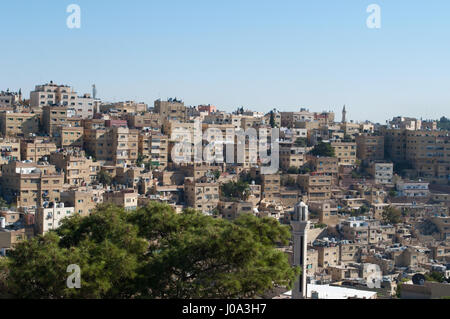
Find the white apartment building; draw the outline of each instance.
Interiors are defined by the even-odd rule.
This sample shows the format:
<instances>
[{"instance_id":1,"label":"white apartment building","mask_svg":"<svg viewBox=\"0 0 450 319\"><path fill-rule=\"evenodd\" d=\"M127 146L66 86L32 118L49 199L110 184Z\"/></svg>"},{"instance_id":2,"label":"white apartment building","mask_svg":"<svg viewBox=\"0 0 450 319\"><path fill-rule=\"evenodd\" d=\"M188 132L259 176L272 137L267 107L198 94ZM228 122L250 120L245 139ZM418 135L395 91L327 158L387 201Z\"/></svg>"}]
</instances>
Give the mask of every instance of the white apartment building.
<instances>
[{"instance_id":1,"label":"white apartment building","mask_svg":"<svg viewBox=\"0 0 450 319\"><path fill-rule=\"evenodd\" d=\"M85 94L82 96L80 96L76 98L76 104L73 108L74 110L75 116L83 118L83 119L92 118L95 112L94 108L96 100L92 98L90 94Z\"/></svg>"},{"instance_id":2,"label":"white apartment building","mask_svg":"<svg viewBox=\"0 0 450 319\"><path fill-rule=\"evenodd\" d=\"M60 227L62 220L75 214L75 207L65 207L64 203L54 203L52 207L42 207L37 210L36 217L36 229L38 234L44 234L52 230L55 230Z\"/></svg>"},{"instance_id":3,"label":"white apartment building","mask_svg":"<svg viewBox=\"0 0 450 319\"><path fill-rule=\"evenodd\" d=\"M416 181L399 181L396 186L399 193L399 196L410 197L425 197L429 195L429 184L428 182Z\"/></svg>"},{"instance_id":4,"label":"white apartment building","mask_svg":"<svg viewBox=\"0 0 450 319\"><path fill-rule=\"evenodd\" d=\"M30 103L31 107L43 107L49 105L59 105L68 107L68 117L76 116L84 119L87 118L92 118L96 110L95 109L99 102L99 100L93 99L89 93L79 97L72 87L64 85L58 85L51 82L49 84L41 85L37 85L34 92L33 90L30 94Z\"/></svg>"},{"instance_id":5,"label":"white apartment building","mask_svg":"<svg viewBox=\"0 0 450 319\"><path fill-rule=\"evenodd\" d=\"M372 163L369 170L371 175L374 177L376 184L381 184L383 185L388 184L392 184L393 182L393 163L379 163L375 162L373 163Z\"/></svg>"}]
</instances>

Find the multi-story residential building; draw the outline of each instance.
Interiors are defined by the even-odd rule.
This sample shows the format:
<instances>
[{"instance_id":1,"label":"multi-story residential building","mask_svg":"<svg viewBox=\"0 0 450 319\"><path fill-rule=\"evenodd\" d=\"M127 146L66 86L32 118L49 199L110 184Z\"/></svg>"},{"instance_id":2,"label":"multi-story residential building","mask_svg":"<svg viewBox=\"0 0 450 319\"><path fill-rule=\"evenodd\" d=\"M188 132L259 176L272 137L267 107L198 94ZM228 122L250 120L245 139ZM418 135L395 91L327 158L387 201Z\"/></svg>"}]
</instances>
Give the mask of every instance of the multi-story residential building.
<instances>
[{"instance_id":1,"label":"multi-story residential building","mask_svg":"<svg viewBox=\"0 0 450 319\"><path fill-rule=\"evenodd\" d=\"M197 210L201 211L205 213L211 213L215 208L216 210L219 200L219 184L216 182L203 182L195 181L191 178L186 178L184 188L185 186L185 199L188 206Z\"/></svg>"},{"instance_id":2,"label":"multi-story residential building","mask_svg":"<svg viewBox=\"0 0 450 319\"><path fill-rule=\"evenodd\" d=\"M20 89L19 92L10 92L9 90L5 92L3 91L0 92L0 108L12 108L18 104L22 101L22 94Z\"/></svg>"},{"instance_id":3,"label":"multi-story residential building","mask_svg":"<svg viewBox=\"0 0 450 319\"><path fill-rule=\"evenodd\" d=\"M280 196L281 186L281 179L279 174L267 174L265 175L261 175L261 184L262 200L269 200L267 201L279 200Z\"/></svg>"},{"instance_id":4,"label":"multi-story residential building","mask_svg":"<svg viewBox=\"0 0 450 319\"><path fill-rule=\"evenodd\" d=\"M65 183L74 186L84 186L89 185L95 181L97 177L97 175L101 168L100 163L94 161L90 158L86 158L84 151L62 151L60 152L55 152L50 155L50 163L54 165L57 168L64 172L65 176Z\"/></svg>"},{"instance_id":5,"label":"multi-story residential building","mask_svg":"<svg viewBox=\"0 0 450 319\"><path fill-rule=\"evenodd\" d=\"M331 193L332 177L324 174L312 173L311 175L309 174L298 175L297 181L302 191L306 193L308 197L309 201L320 201L329 200L331 197Z\"/></svg>"},{"instance_id":6,"label":"multi-story residential building","mask_svg":"<svg viewBox=\"0 0 450 319\"><path fill-rule=\"evenodd\" d=\"M224 112L216 112L205 116L203 120L203 123L208 124L232 124L235 129L240 129L241 127L241 119L242 117L238 115L226 113Z\"/></svg>"},{"instance_id":7,"label":"multi-story residential building","mask_svg":"<svg viewBox=\"0 0 450 319\"><path fill-rule=\"evenodd\" d=\"M239 217L240 215L245 214L253 214L253 210L254 206L253 203L249 202L229 202L219 201L217 209L218 207L219 212L223 217L224 218L229 220L233 220Z\"/></svg>"},{"instance_id":8,"label":"multi-story residential building","mask_svg":"<svg viewBox=\"0 0 450 319\"><path fill-rule=\"evenodd\" d=\"M314 120L319 122L321 124L325 124L323 125L335 123L334 122L335 120L335 113L333 112L329 112L325 111L320 113L315 112L314 115Z\"/></svg>"},{"instance_id":9,"label":"multi-story residential building","mask_svg":"<svg viewBox=\"0 0 450 319\"><path fill-rule=\"evenodd\" d=\"M339 246L335 244L323 245L317 245L315 242L314 248L318 253L318 266L324 268L336 266L340 263L339 258Z\"/></svg>"},{"instance_id":10,"label":"multi-story residential building","mask_svg":"<svg viewBox=\"0 0 450 319\"><path fill-rule=\"evenodd\" d=\"M440 216L438 217L434 217L430 218L431 222L437 227L439 234L440 239L445 241L449 239L450 237L450 217L444 217Z\"/></svg>"},{"instance_id":11,"label":"multi-story residential building","mask_svg":"<svg viewBox=\"0 0 450 319\"><path fill-rule=\"evenodd\" d=\"M32 227L21 226L15 227L0 227L0 256L7 256L8 251L13 250L16 245L34 236L34 231ZM0 226L1 224L1 216L0 218Z\"/></svg>"},{"instance_id":12,"label":"multi-story residential building","mask_svg":"<svg viewBox=\"0 0 450 319\"><path fill-rule=\"evenodd\" d=\"M333 181L337 182L337 178L339 171L339 162L338 158L334 157L319 157L311 156L307 159L310 161L312 170L317 173L322 174L328 175L333 177Z\"/></svg>"},{"instance_id":13,"label":"multi-story residential building","mask_svg":"<svg viewBox=\"0 0 450 319\"><path fill-rule=\"evenodd\" d=\"M287 170L292 167L297 168L302 167L305 163L305 156L306 150L303 148L292 147L292 143L281 143L280 146L279 159L281 168Z\"/></svg>"},{"instance_id":14,"label":"multi-story residential building","mask_svg":"<svg viewBox=\"0 0 450 319\"><path fill-rule=\"evenodd\" d=\"M61 192L61 202L65 204L68 207L74 207L74 212L82 216L88 216L93 213L97 205L103 201L103 197L104 189L92 189L78 188L70 190Z\"/></svg>"},{"instance_id":15,"label":"multi-story residential building","mask_svg":"<svg viewBox=\"0 0 450 319\"><path fill-rule=\"evenodd\" d=\"M144 168L140 167L124 167L118 166L116 169L116 175L115 179L119 184L124 185L128 188L138 190L141 188L142 192L140 190L139 193L146 194L147 190L154 185L152 172Z\"/></svg>"},{"instance_id":16,"label":"multi-story residential building","mask_svg":"<svg viewBox=\"0 0 450 319\"><path fill-rule=\"evenodd\" d=\"M313 122L315 118L315 116L313 112L309 112L309 110L303 109L301 109L300 112L280 112L281 116L281 126L290 128L294 127L295 123L298 122Z\"/></svg>"},{"instance_id":17,"label":"multi-story residential building","mask_svg":"<svg viewBox=\"0 0 450 319\"><path fill-rule=\"evenodd\" d=\"M310 211L316 214L319 220L319 222L328 225L336 225L338 220L337 213L337 205L333 204L333 201L328 200L330 201L308 201L308 204Z\"/></svg>"},{"instance_id":18,"label":"multi-story residential building","mask_svg":"<svg viewBox=\"0 0 450 319\"><path fill-rule=\"evenodd\" d=\"M385 138L385 157L395 162L404 162L406 158L406 130L402 129L387 129L382 132Z\"/></svg>"},{"instance_id":19,"label":"multi-story residential building","mask_svg":"<svg viewBox=\"0 0 450 319\"><path fill-rule=\"evenodd\" d=\"M110 104L104 104L100 106L100 111L103 112L108 112L112 111L116 112L121 115L133 114L137 114L147 112L148 110L148 105L144 103L140 103L133 101L124 101L126 102L121 102Z\"/></svg>"},{"instance_id":20,"label":"multi-story residential building","mask_svg":"<svg viewBox=\"0 0 450 319\"><path fill-rule=\"evenodd\" d=\"M384 160L384 136L358 135L356 137L357 151L357 157L362 160L365 161Z\"/></svg>"},{"instance_id":21,"label":"multi-story residential building","mask_svg":"<svg viewBox=\"0 0 450 319\"><path fill-rule=\"evenodd\" d=\"M57 128L56 138L55 136L56 143L59 148L77 148L81 149L83 147L84 141L83 137L84 133L84 127L74 127L66 125L62 125Z\"/></svg>"},{"instance_id":22,"label":"multi-story residential building","mask_svg":"<svg viewBox=\"0 0 450 319\"><path fill-rule=\"evenodd\" d=\"M10 161L18 161L21 159L20 146L20 140L16 139L8 138L0 138L0 165L6 164Z\"/></svg>"},{"instance_id":23,"label":"multi-story residential building","mask_svg":"<svg viewBox=\"0 0 450 319\"><path fill-rule=\"evenodd\" d=\"M395 117L389 124L392 128L406 130L412 130L412 131L416 130L420 130L422 126L422 121L415 118L401 117Z\"/></svg>"},{"instance_id":24,"label":"multi-story residential building","mask_svg":"<svg viewBox=\"0 0 450 319\"><path fill-rule=\"evenodd\" d=\"M160 131L162 124L159 114L148 112L147 112L143 114L136 114L130 113L126 114L127 123L129 128L136 129L156 130Z\"/></svg>"},{"instance_id":25,"label":"multi-story residential building","mask_svg":"<svg viewBox=\"0 0 450 319\"><path fill-rule=\"evenodd\" d=\"M199 112L204 112L208 114L215 113L217 112L217 107L213 105L207 104L209 105L199 105L197 108Z\"/></svg>"},{"instance_id":26,"label":"multi-story residential building","mask_svg":"<svg viewBox=\"0 0 450 319\"><path fill-rule=\"evenodd\" d=\"M339 251L340 257L340 261L344 263L359 262L360 262L364 245L350 242L348 241L343 241L339 243L340 253Z\"/></svg>"},{"instance_id":27,"label":"multi-story residential building","mask_svg":"<svg viewBox=\"0 0 450 319\"><path fill-rule=\"evenodd\" d=\"M397 190L399 196L412 197L425 197L429 195L429 184L428 182L420 181L398 181L396 185Z\"/></svg>"},{"instance_id":28,"label":"multi-story residential building","mask_svg":"<svg viewBox=\"0 0 450 319\"><path fill-rule=\"evenodd\" d=\"M90 121L85 127L84 134L84 145L87 152L93 156L99 161L105 161L119 165L135 163L138 158L138 130L129 129L125 127L112 126L108 127L101 126L101 124Z\"/></svg>"},{"instance_id":29,"label":"multi-story residential building","mask_svg":"<svg viewBox=\"0 0 450 319\"><path fill-rule=\"evenodd\" d=\"M381 162L372 162L369 167L369 172L374 179L376 184L384 184L384 185L393 183L393 163Z\"/></svg>"},{"instance_id":30,"label":"multi-story residential building","mask_svg":"<svg viewBox=\"0 0 450 319\"><path fill-rule=\"evenodd\" d=\"M355 165L356 161L357 147L356 143L350 142L332 142L331 144L335 151L335 155L338 159L339 163L339 165L348 166Z\"/></svg>"},{"instance_id":31,"label":"multi-story residential building","mask_svg":"<svg viewBox=\"0 0 450 319\"><path fill-rule=\"evenodd\" d=\"M151 162L152 166L156 166L160 169L163 170L167 167L168 159L169 137L165 135L158 133L141 133L139 135L138 150L141 155Z\"/></svg>"},{"instance_id":32,"label":"multi-story residential building","mask_svg":"<svg viewBox=\"0 0 450 319\"><path fill-rule=\"evenodd\" d=\"M70 108L74 110L75 115L83 119L92 118L95 112L95 106L97 101L98 104L98 100L93 99L90 94L85 94L82 96L80 96L76 98L75 106L72 105Z\"/></svg>"},{"instance_id":33,"label":"multi-story residential building","mask_svg":"<svg viewBox=\"0 0 450 319\"><path fill-rule=\"evenodd\" d=\"M450 136L448 131L431 131L426 130L422 131L406 131L406 160L411 163L419 177L431 182L442 184L447 184L450 180Z\"/></svg>"},{"instance_id":34,"label":"multi-story residential building","mask_svg":"<svg viewBox=\"0 0 450 319\"><path fill-rule=\"evenodd\" d=\"M154 103L154 112L159 114L161 122L167 121L174 121L185 122L187 118L186 108L183 102L180 100L170 98L166 101L156 100Z\"/></svg>"},{"instance_id":35,"label":"multi-story residential building","mask_svg":"<svg viewBox=\"0 0 450 319\"><path fill-rule=\"evenodd\" d=\"M56 105L74 107L76 107L77 93L73 91L71 87L64 85L59 85L55 84L51 81L50 83L42 85L36 85L35 90L30 93L30 103L31 107L40 107Z\"/></svg>"},{"instance_id":36,"label":"multi-story residential building","mask_svg":"<svg viewBox=\"0 0 450 319\"><path fill-rule=\"evenodd\" d=\"M22 113L9 111L0 112L0 129L3 136L28 136L31 134L37 134L40 130L40 113Z\"/></svg>"},{"instance_id":37,"label":"multi-story residential building","mask_svg":"<svg viewBox=\"0 0 450 319\"><path fill-rule=\"evenodd\" d=\"M63 220L75 214L75 210L74 207L65 207L64 203L52 203L45 207L41 207L36 211L35 224L36 229L36 233L42 235L46 233L51 230L55 230L59 228Z\"/></svg>"},{"instance_id":38,"label":"multi-story residential building","mask_svg":"<svg viewBox=\"0 0 450 319\"><path fill-rule=\"evenodd\" d=\"M68 117L68 108L65 106L49 106L47 105L43 107L42 121L44 132L48 134L51 137L57 136L56 135L58 127L66 124Z\"/></svg>"},{"instance_id":39,"label":"multi-story residential building","mask_svg":"<svg viewBox=\"0 0 450 319\"><path fill-rule=\"evenodd\" d=\"M126 190L105 192L103 195L103 202L115 205L121 207L125 208L127 210L133 210L137 208L139 194L134 190L128 189Z\"/></svg>"},{"instance_id":40,"label":"multi-story residential building","mask_svg":"<svg viewBox=\"0 0 450 319\"><path fill-rule=\"evenodd\" d=\"M2 176L1 180L3 197L9 202L14 203L17 207L34 208L38 208L49 202L59 202L60 198L60 192L64 183L64 175L56 171L56 167L52 165L21 162L11 162L2 166Z\"/></svg>"},{"instance_id":41,"label":"multi-story residential building","mask_svg":"<svg viewBox=\"0 0 450 319\"><path fill-rule=\"evenodd\" d=\"M55 143L51 141L47 138L41 137L35 137L27 139L21 139L21 145L20 149L21 153L21 160L25 161L38 162L45 158L45 157L49 157L51 153L56 151L57 147Z\"/></svg>"}]
</instances>

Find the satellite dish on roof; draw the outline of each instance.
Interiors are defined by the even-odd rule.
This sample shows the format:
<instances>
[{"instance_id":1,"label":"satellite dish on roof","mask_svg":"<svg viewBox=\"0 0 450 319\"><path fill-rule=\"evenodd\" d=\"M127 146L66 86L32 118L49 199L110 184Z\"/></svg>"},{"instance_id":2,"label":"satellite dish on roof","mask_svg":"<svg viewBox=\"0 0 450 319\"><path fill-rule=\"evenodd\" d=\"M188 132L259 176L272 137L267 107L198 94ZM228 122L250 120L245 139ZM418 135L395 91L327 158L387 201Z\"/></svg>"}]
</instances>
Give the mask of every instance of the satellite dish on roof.
<instances>
[{"instance_id":1,"label":"satellite dish on roof","mask_svg":"<svg viewBox=\"0 0 450 319\"><path fill-rule=\"evenodd\" d=\"M419 285L423 286L425 282L425 276L422 274L415 274L412 278L412 280L415 285Z\"/></svg>"}]
</instances>

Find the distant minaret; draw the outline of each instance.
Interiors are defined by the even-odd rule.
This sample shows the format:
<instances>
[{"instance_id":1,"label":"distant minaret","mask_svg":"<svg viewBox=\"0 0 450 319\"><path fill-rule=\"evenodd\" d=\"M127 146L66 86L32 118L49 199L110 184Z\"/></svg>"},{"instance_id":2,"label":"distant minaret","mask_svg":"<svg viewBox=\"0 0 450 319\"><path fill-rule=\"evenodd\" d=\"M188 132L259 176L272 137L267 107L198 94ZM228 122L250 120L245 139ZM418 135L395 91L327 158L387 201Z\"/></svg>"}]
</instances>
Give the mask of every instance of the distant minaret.
<instances>
[{"instance_id":1,"label":"distant minaret","mask_svg":"<svg viewBox=\"0 0 450 319\"><path fill-rule=\"evenodd\" d=\"M93 99L96 99L97 91L95 83L92 87L92 95Z\"/></svg>"},{"instance_id":2,"label":"distant minaret","mask_svg":"<svg viewBox=\"0 0 450 319\"><path fill-rule=\"evenodd\" d=\"M292 217L291 224L293 229L294 251L294 263L293 261L294 266L301 266L302 272L295 284L292 293L292 299L306 299L307 297L306 269L307 249L307 232L309 228L310 223L308 220L308 206L303 202L301 202L295 206L294 210L294 214Z\"/></svg>"},{"instance_id":3,"label":"distant minaret","mask_svg":"<svg viewBox=\"0 0 450 319\"><path fill-rule=\"evenodd\" d=\"M342 113L342 123L346 123L347 122L346 117L347 112L346 110L346 106L344 105Z\"/></svg>"}]
</instances>

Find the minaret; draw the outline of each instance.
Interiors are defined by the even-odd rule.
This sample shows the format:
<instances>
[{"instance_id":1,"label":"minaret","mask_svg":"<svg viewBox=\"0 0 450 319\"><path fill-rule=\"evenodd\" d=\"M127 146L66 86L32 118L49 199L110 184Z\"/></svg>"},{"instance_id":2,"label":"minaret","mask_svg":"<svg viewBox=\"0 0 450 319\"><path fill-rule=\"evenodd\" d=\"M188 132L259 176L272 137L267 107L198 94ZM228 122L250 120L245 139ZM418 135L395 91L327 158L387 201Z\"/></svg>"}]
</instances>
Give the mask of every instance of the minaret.
<instances>
[{"instance_id":1,"label":"minaret","mask_svg":"<svg viewBox=\"0 0 450 319\"><path fill-rule=\"evenodd\" d=\"M347 122L346 119L346 114L347 114L346 110L346 106L344 105L342 113L342 123L346 123Z\"/></svg>"},{"instance_id":2,"label":"minaret","mask_svg":"<svg viewBox=\"0 0 450 319\"><path fill-rule=\"evenodd\" d=\"M294 213L291 220L291 224L293 229L294 251L294 263L293 261L294 266L301 266L302 272L295 284L292 293L292 299L306 299L307 295L306 272L307 244L307 232L311 223L308 220L308 206L303 202L298 203L294 209Z\"/></svg>"}]
</instances>

